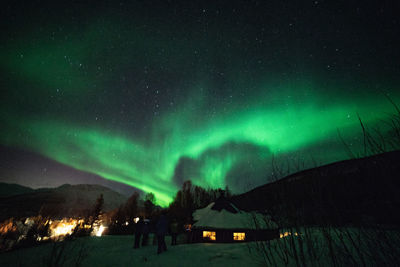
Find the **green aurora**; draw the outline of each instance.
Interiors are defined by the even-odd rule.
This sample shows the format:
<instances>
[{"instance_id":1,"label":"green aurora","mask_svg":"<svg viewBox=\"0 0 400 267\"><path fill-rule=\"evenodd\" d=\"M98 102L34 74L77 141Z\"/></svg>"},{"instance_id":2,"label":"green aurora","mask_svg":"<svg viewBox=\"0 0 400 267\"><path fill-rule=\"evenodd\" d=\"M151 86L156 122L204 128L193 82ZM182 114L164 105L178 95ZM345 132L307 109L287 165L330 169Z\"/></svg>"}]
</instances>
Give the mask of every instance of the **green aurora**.
<instances>
[{"instance_id":1,"label":"green aurora","mask_svg":"<svg viewBox=\"0 0 400 267\"><path fill-rule=\"evenodd\" d=\"M159 204L165 206L171 202L182 181L190 179L196 184L212 188L229 186L237 193L267 182L271 175L271 157L292 157L299 154L306 167L312 167L312 157L322 164L348 158L338 135L338 129L353 149L359 152L361 144L361 131L357 113L370 128L381 126L384 119L395 110L384 94L388 94L398 104L400 99L397 71L386 72L382 62L391 55L370 55L365 40L350 28L339 37L329 37L330 47L326 48L325 39L300 38L286 26L281 31L288 31L286 38L271 39L269 45L259 44L260 32L275 31L257 26L238 29L224 20L210 20L205 37L203 20L199 25L190 19L186 24L175 18L166 23L141 17L139 9L130 23L121 23L131 17L126 14L116 17L103 10L103 20L90 16L85 26L66 20L40 25L10 26L7 39L0 53L0 69L4 74L0 113L2 128L0 139L2 145L30 150L69 166L138 188L146 192L153 192ZM349 48L345 36L359 36ZM258 41L254 45L246 43L237 36ZM358 55L353 58L349 55L357 50Z\"/></svg>"},{"instance_id":2,"label":"green aurora","mask_svg":"<svg viewBox=\"0 0 400 267\"><path fill-rule=\"evenodd\" d=\"M171 201L178 187L172 181L177 164L182 157L191 158L196 164L196 170L186 170L187 179L203 186L225 187L228 172L236 165L241 164L250 159L254 165L258 161L266 165L270 162L271 155L299 151L320 142L337 138L337 128L347 136L360 136L360 128L356 112L360 113L367 125L374 126L387 113L392 112L393 108L389 103L382 104L364 101L359 104L342 102L338 105L327 105L323 109L317 104L319 100L322 105L329 100L313 95L313 100L308 103L294 104L283 104L262 108L255 103L252 107L232 110L225 115L219 115L212 119L199 122L195 119L199 114L189 114L186 110L161 117L154 123L149 139L144 143L109 129L94 128L59 122L53 120L12 118L7 124L8 132L2 132L1 139L3 144L28 148L72 167L97 174L103 177L133 186L147 192L154 192L160 204L165 205ZM330 154L328 160L344 158L344 149L337 140L335 154ZM266 173L261 178L266 179Z\"/></svg>"}]
</instances>

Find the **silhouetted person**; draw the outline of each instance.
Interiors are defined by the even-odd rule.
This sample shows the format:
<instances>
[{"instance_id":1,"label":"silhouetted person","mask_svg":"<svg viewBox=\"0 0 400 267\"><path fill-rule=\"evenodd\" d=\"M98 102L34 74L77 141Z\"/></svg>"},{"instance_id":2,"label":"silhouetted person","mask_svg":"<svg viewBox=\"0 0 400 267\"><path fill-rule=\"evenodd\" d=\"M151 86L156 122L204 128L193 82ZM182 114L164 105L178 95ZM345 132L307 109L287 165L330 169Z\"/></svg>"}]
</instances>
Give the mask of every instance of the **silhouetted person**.
<instances>
[{"instance_id":1,"label":"silhouetted person","mask_svg":"<svg viewBox=\"0 0 400 267\"><path fill-rule=\"evenodd\" d=\"M168 229L168 225L166 217L164 214L162 214L159 219L156 225L156 229L157 241L158 245L157 254L159 254L167 250L166 244L165 241L165 236L167 233Z\"/></svg>"},{"instance_id":2,"label":"silhouetted person","mask_svg":"<svg viewBox=\"0 0 400 267\"><path fill-rule=\"evenodd\" d=\"M174 219L171 224L170 226L171 238L171 244L172 246L177 244L178 227L178 224L176 220Z\"/></svg>"},{"instance_id":3,"label":"silhouetted person","mask_svg":"<svg viewBox=\"0 0 400 267\"><path fill-rule=\"evenodd\" d=\"M149 226L150 224L150 232L153 233L153 238L152 245L157 245L157 239L156 228L156 224L158 221L159 220L155 221L157 220L151 220Z\"/></svg>"},{"instance_id":4,"label":"silhouetted person","mask_svg":"<svg viewBox=\"0 0 400 267\"><path fill-rule=\"evenodd\" d=\"M142 246L146 246L147 244L149 234L150 230L149 220L147 219L146 218L143 222L142 229L142 236L143 234L142 241Z\"/></svg>"},{"instance_id":5,"label":"silhouetted person","mask_svg":"<svg viewBox=\"0 0 400 267\"><path fill-rule=\"evenodd\" d=\"M135 236L134 249L139 248L140 244L140 241L143 229L143 225L144 223L142 218L139 218L139 221L136 223L135 228Z\"/></svg>"}]
</instances>

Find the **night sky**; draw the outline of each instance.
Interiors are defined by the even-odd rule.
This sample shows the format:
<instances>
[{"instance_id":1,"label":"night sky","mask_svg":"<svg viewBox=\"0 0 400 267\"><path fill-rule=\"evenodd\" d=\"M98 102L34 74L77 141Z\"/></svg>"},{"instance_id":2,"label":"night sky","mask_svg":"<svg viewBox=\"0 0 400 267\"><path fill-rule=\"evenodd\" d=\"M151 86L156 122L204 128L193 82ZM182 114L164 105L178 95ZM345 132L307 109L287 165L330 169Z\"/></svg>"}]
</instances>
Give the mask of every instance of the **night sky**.
<instances>
[{"instance_id":1,"label":"night sky","mask_svg":"<svg viewBox=\"0 0 400 267\"><path fill-rule=\"evenodd\" d=\"M338 129L353 151L361 150L362 136L357 113L370 128L378 127L385 118L396 111L385 96L400 104L400 29L399 10L394 1L357 1L209 1L132 1L89 4L70 1L66 4L40 1L10 1L2 5L0 13L0 120L1 124L0 145L3 150L24 151L37 155L39 165L46 165L49 159L53 164L52 175L32 177L27 171L21 172L17 182L34 186L44 182L56 186L66 182L54 166L65 166L138 188L145 192L154 192L160 205L169 203L184 180L191 179L194 184L212 188L229 186L236 194L267 182L272 173L271 158L301 162L301 169L349 158L338 136ZM8 167L4 154L0 180L11 182L6 176ZM32 162L25 157L21 157L18 167Z\"/></svg>"}]
</instances>

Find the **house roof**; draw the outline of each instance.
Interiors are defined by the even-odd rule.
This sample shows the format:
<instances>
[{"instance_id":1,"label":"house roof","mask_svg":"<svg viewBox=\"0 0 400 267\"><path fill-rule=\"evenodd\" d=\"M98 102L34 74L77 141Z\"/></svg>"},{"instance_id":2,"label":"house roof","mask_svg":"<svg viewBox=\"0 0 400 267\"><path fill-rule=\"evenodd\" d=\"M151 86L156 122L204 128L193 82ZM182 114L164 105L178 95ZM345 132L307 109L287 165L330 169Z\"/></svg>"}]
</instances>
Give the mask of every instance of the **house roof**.
<instances>
[{"instance_id":1,"label":"house roof","mask_svg":"<svg viewBox=\"0 0 400 267\"><path fill-rule=\"evenodd\" d=\"M215 201L213 206L211 206L212 211L213 210L220 211L224 209L229 212L237 214L235 213L239 212L239 210L236 206L225 198L226 197L221 196Z\"/></svg>"},{"instance_id":2,"label":"house roof","mask_svg":"<svg viewBox=\"0 0 400 267\"><path fill-rule=\"evenodd\" d=\"M196 210L193 214L193 217L196 222L193 224L193 228L203 228L226 229L276 229L277 225L267 217L255 212L245 212L240 210L227 200L222 203L218 204L218 199L216 203L212 202L205 208Z\"/></svg>"}]
</instances>

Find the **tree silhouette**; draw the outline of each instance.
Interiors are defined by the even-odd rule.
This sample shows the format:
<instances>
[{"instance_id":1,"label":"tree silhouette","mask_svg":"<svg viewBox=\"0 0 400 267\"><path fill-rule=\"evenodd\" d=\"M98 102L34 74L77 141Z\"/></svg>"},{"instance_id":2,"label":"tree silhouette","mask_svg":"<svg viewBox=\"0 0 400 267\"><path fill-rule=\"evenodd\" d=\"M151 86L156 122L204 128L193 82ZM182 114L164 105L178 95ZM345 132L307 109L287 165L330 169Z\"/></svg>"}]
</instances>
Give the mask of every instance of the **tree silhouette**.
<instances>
[{"instance_id":1,"label":"tree silhouette","mask_svg":"<svg viewBox=\"0 0 400 267\"><path fill-rule=\"evenodd\" d=\"M93 225L93 223L97 220L98 220L104 206L104 201L103 194L99 194L101 195L96 199L96 202L93 209L91 224Z\"/></svg>"},{"instance_id":2,"label":"tree silhouette","mask_svg":"<svg viewBox=\"0 0 400 267\"><path fill-rule=\"evenodd\" d=\"M135 217L137 217L138 213L138 201L140 196L138 192L134 192L131 197L127 200L125 207L125 210L126 216L129 222L132 222Z\"/></svg>"},{"instance_id":3,"label":"tree silhouette","mask_svg":"<svg viewBox=\"0 0 400 267\"><path fill-rule=\"evenodd\" d=\"M145 211L145 216L147 217L151 217L152 214L155 206L156 198L155 200L155 195L151 192L150 192L146 194L145 199L144 205Z\"/></svg>"}]
</instances>

